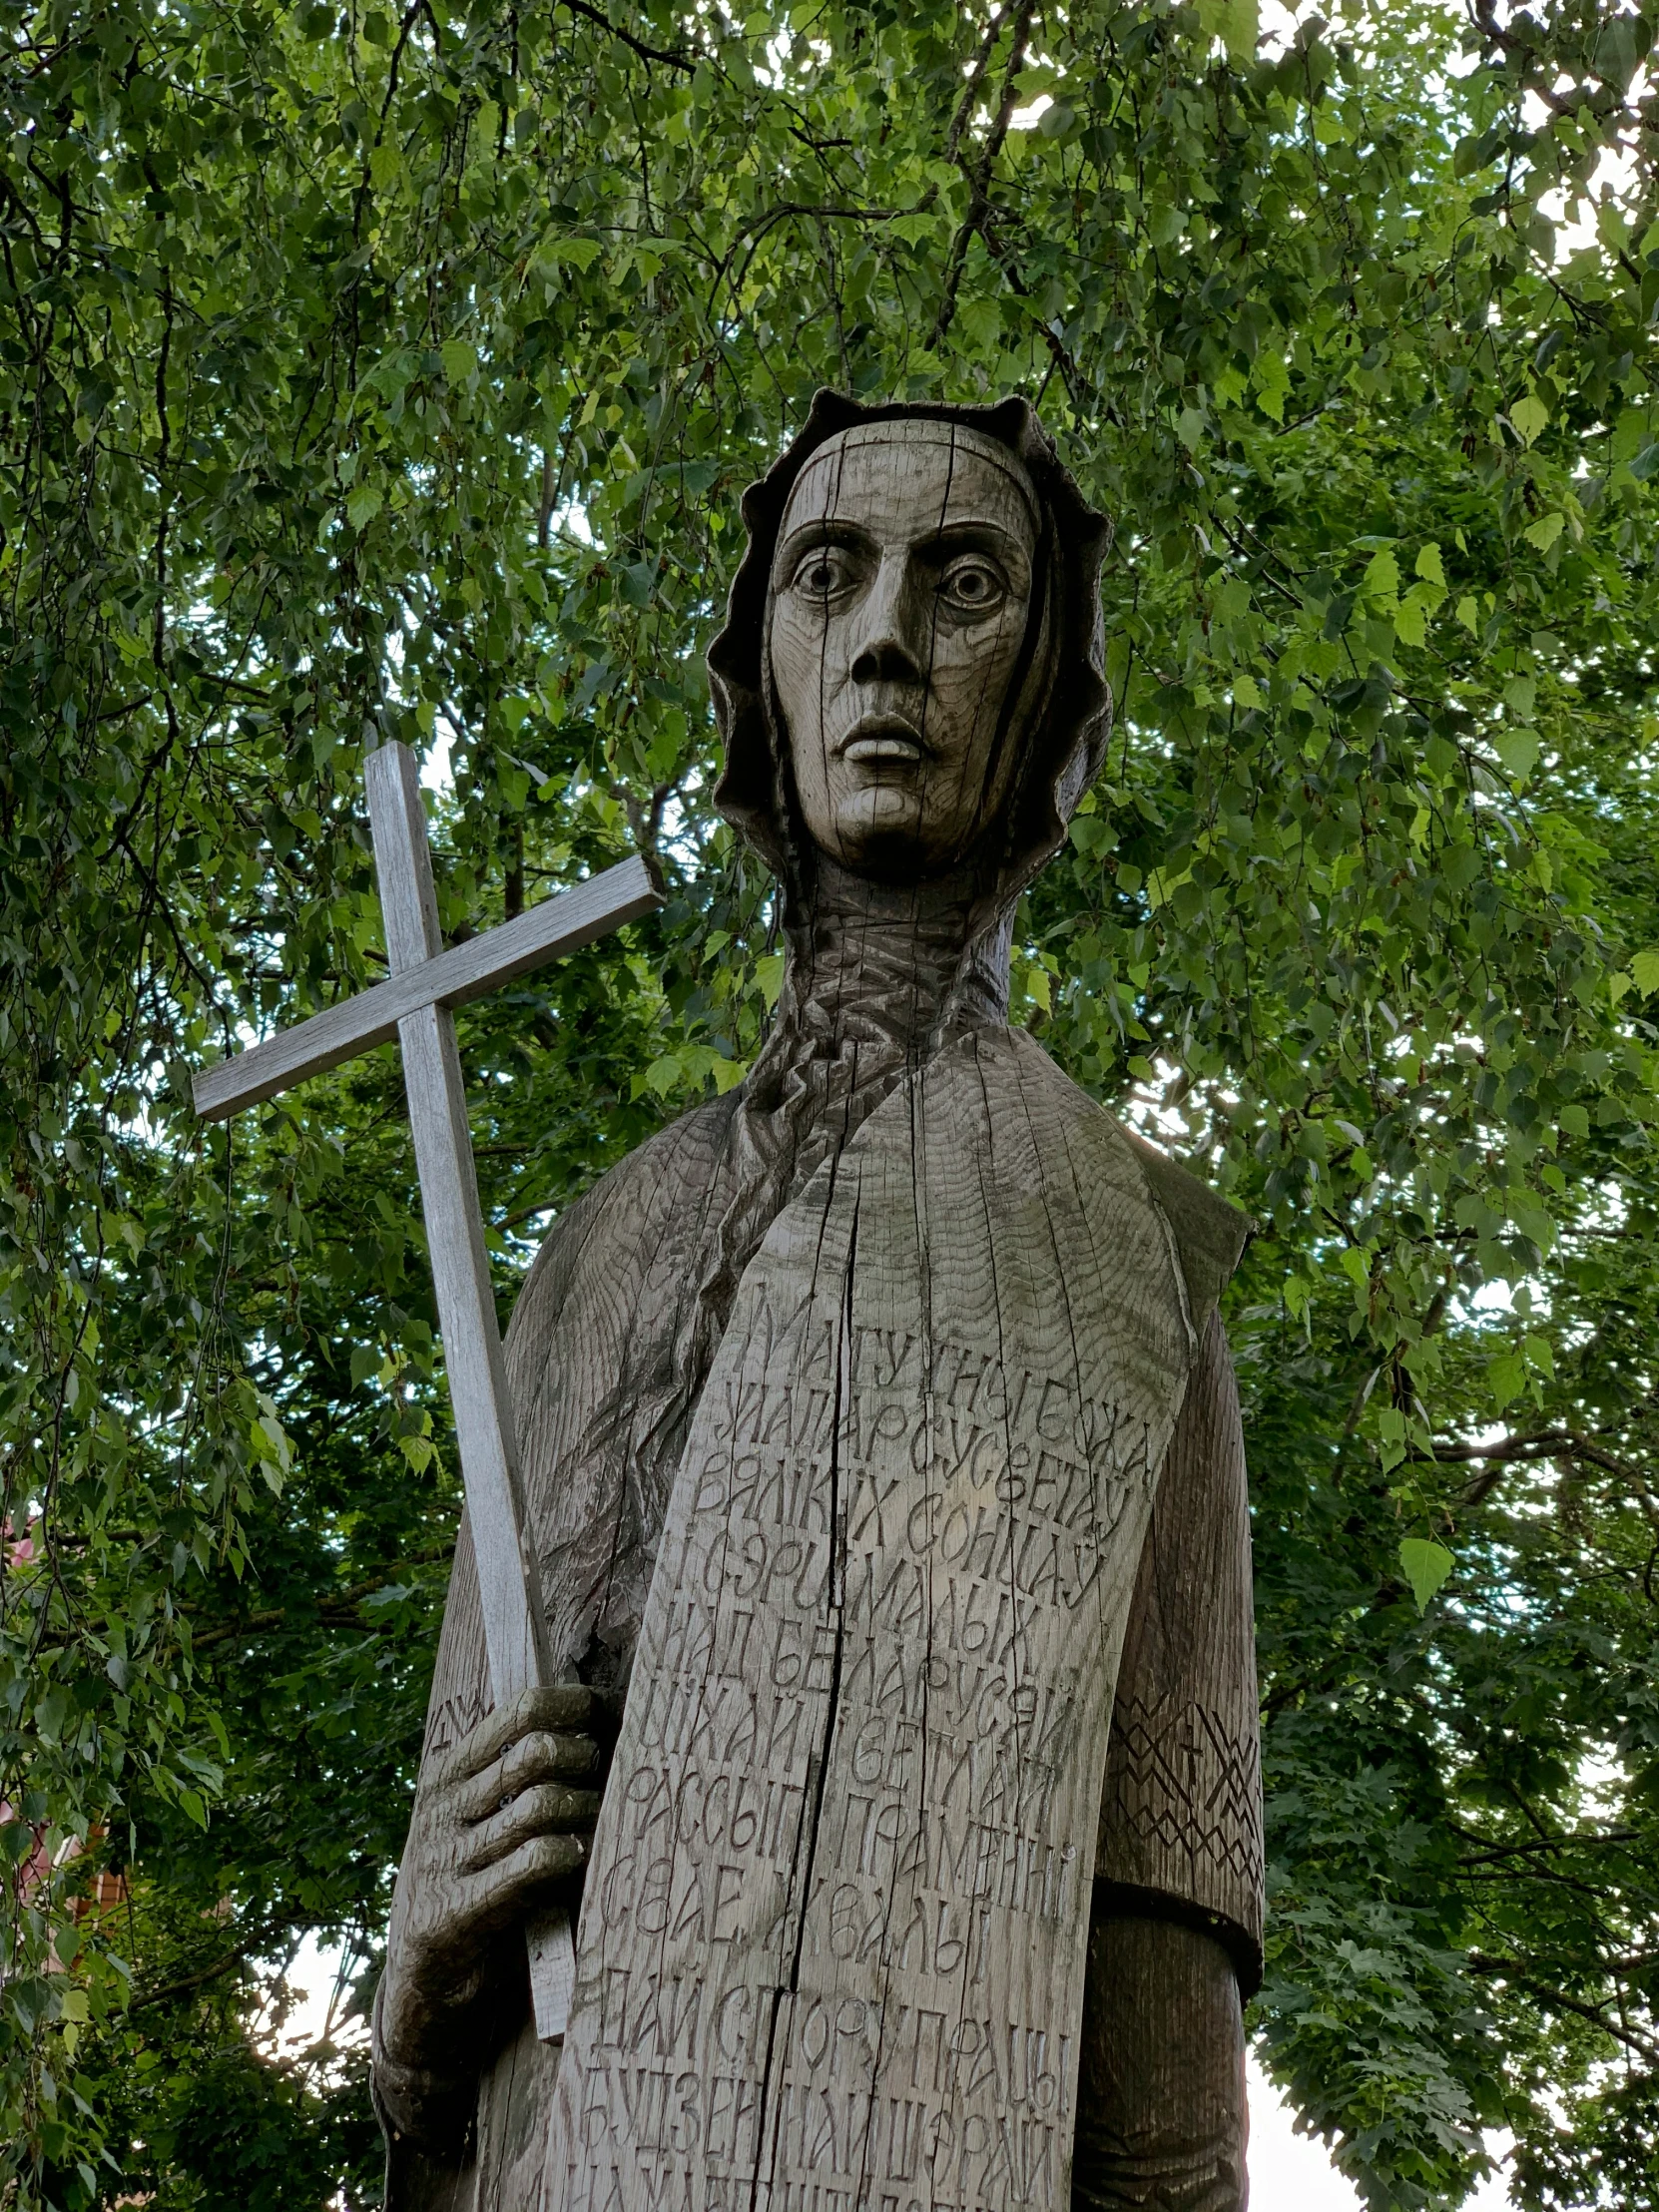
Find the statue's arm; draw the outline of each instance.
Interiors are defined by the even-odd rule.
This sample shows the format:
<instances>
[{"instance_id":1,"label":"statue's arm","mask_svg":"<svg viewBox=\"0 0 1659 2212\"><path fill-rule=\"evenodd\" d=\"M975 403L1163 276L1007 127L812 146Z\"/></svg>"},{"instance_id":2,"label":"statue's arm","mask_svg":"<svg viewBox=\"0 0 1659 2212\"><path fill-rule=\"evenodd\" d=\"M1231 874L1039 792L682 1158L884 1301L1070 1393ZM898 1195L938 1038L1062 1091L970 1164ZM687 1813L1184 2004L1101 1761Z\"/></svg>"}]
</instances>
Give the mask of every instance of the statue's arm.
<instances>
[{"instance_id":1,"label":"statue's arm","mask_svg":"<svg viewBox=\"0 0 1659 2212\"><path fill-rule=\"evenodd\" d=\"M374 2024L371 2083L388 2146L388 2212L448 2211L454 2175L470 2172L481 2079L514 2095L523 2069L508 2053L528 2024L529 1994L522 1926L537 1907L570 1899L585 1864L615 1717L606 1702L576 1684L547 1689L506 1715L491 1712L482 1616L468 1524L463 1516L441 1631L409 1838L399 1870ZM700 1185L686 1163L706 1174L726 1124L704 1108L602 1179L549 1233L521 1296L505 1352L548 1598L547 1545L569 1539L570 1530L547 1522L552 1507L586 1516L603 1544L609 1533L583 1479L548 1479L560 1459L570 1380L552 1345L553 1332L572 1299L586 1339L627 1342L643 1264L664 1247L658 1216ZM603 1392L620 1357L613 1342L609 1360L595 1353ZM570 1592L549 1633L563 1649ZM595 1419L592 1389L572 1417ZM639 1204L641 1190L652 1192L656 1212Z\"/></svg>"},{"instance_id":2,"label":"statue's arm","mask_svg":"<svg viewBox=\"0 0 1659 2212\"><path fill-rule=\"evenodd\" d=\"M393 2159L459 2167L467 2159L480 2075L520 2025L529 2004L523 1925L529 1911L573 1894L586 1863L609 1723L593 1693L578 1684L530 1691L503 1711L486 1710L483 1645L469 1535L463 1520L440 1647L413 1815L394 1895L384 1971L376 1997L371 2060L374 2099ZM426 2203L424 2194L397 2193L398 2212Z\"/></svg>"},{"instance_id":3,"label":"statue's arm","mask_svg":"<svg viewBox=\"0 0 1659 2212\"><path fill-rule=\"evenodd\" d=\"M1187 1398L1165 1463L1126 1634L1103 1804L1086 1981L1074 2171L1076 2212L1243 2212L1247 2201L1243 2001L1259 1981L1262 1915L1261 1826L1248 1502L1241 1413L1224 1332L1213 1315L1203 1333Z\"/></svg>"},{"instance_id":4,"label":"statue's arm","mask_svg":"<svg viewBox=\"0 0 1659 2212\"><path fill-rule=\"evenodd\" d=\"M1248 2131L1241 1993L1233 1961L1215 1937L1174 1921L1123 1915L1099 1892L1089 1941L1074 2157L1073 2212L1245 2212L1248 2200L1246 2153Z\"/></svg>"}]
</instances>

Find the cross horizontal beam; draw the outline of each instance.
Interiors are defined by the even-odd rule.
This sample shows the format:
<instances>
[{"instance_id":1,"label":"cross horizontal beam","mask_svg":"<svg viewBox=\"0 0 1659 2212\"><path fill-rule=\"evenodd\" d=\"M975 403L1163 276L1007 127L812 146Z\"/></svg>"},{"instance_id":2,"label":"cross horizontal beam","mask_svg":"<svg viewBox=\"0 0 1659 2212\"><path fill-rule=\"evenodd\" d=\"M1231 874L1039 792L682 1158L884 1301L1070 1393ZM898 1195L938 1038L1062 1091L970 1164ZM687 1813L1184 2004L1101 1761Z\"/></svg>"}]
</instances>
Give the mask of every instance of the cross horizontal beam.
<instances>
[{"instance_id":1,"label":"cross horizontal beam","mask_svg":"<svg viewBox=\"0 0 1659 2212\"><path fill-rule=\"evenodd\" d=\"M269 1099L298 1081L325 1072L350 1057L397 1035L399 1021L429 1005L459 1007L653 909L661 902L642 859L635 856L539 904L507 922L417 964L196 1075L192 1091L197 1114L210 1122Z\"/></svg>"}]
</instances>

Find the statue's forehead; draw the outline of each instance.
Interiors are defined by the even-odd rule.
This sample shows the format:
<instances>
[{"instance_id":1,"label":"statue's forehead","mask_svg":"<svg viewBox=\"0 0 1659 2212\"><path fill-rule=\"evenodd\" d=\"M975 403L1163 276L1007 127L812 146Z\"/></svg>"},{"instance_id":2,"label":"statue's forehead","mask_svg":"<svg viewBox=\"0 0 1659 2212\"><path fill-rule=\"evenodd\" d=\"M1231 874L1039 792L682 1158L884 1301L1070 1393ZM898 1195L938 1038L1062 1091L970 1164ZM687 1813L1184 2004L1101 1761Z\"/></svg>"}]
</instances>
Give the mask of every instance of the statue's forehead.
<instances>
[{"instance_id":1,"label":"statue's forehead","mask_svg":"<svg viewBox=\"0 0 1659 2212\"><path fill-rule=\"evenodd\" d=\"M1025 509L1034 532L1039 524L1039 505L1034 485L1018 458L1003 443L969 426L926 418L911 418L853 426L834 435L815 451L800 472L787 503L785 525L804 508L816 515L834 513L850 518L851 507L840 491L848 473L855 474L859 495L876 494L882 505L898 508L925 484L929 501L937 500L938 477L968 460L989 464L998 489L1013 492ZM904 457L927 447L935 450L938 464L919 477L902 467ZM971 476L983 487L985 480L979 469L962 470L964 491ZM883 483L881 463L890 471Z\"/></svg>"}]
</instances>

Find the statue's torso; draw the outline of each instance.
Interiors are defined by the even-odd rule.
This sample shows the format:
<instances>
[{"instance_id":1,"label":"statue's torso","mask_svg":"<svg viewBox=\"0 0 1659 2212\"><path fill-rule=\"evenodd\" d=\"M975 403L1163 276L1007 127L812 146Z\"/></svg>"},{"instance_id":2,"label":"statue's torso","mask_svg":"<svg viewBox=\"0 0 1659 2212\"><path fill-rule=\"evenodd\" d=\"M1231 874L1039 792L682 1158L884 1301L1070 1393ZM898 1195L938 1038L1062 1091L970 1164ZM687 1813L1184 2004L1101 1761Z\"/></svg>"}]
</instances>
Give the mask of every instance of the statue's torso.
<instances>
[{"instance_id":1,"label":"statue's torso","mask_svg":"<svg viewBox=\"0 0 1659 2212\"><path fill-rule=\"evenodd\" d=\"M915 1523L916 1499L907 1500L914 1533L934 1555L925 1573L910 1577L936 1634L952 1619L966 1634L971 1582L996 1599L995 1576L1005 1566L1013 1581L1014 1613L1051 1610L1060 1629L1074 1629L1079 1608L1093 1608L1088 1644L1100 1659L1106 1700L1072 1785L1098 1802L1104 1729L1118 1647L1127 1632L1128 1672L1117 1685L1118 1742L1107 1781L1099 1875L1128 1889L1164 1895L1195 1913L1213 1916L1246 1953L1259 1922L1259 1830L1252 1756L1254 1684L1249 1674L1248 1534L1241 1526L1239 1480L1226 1469L1237 1425L1236 1412L1217 1411L1214 1380L1205 1382L1187 1422L1211 1429L1198 1452L1173 1450L1181 1481L1162 1495L1151 1539L1142 1540L1168 1433L1167 1419L1143 1474L1145 1491L1104 1585L1099 1583L1100 1547L1078 1549L1075 1529L1065 1532L1066 1566L1058 1527L1026 1533L1023 1548L979 1560L980 1574L952 1573L939 1548L948 1504L926 1507ZM508 1343L530 1506L556 1644L592 1678L622 1682L633 1659L680 1463L699 1408L685 1399L678 1371L711 1223L731 1197L731 1099L693 1113L625 1163L560 1224L526 1286ZM1057 1395L1054 1418L1073 1431L1087 1399L1096 1425L1111 1418L1102 1383L1092 1391L1080 1387L1084 1369L1100 1367L1109 1337L1120 1336L1127 1315L1130 1336L1161 1333L1163 1380L1152 1389L1173 1419L1184 1389L1192 1343L1175 1344L1193 1281L1210 1296L1227 1266L1217 1259L1233 1236L1217 1203L1191 1184L1184 1198L1163 1168L1165 1206L1157 1203L1121 1137L1070 1087L1029 1041L991 1030L986 1063L997 1068L1002 1097L995 1125L960 1130L935 1151L935 1164L960 1187L933 1192L934 1230L941 1252L959 1225L951 1216L1011 1195L997 1185L1041 1186L1041 1209L1054 1233L1023 1290L1013 1280L1024 1235L1004 1224L963 1245L956 1270L979 1268L985 1281L952 1285L945 1304L967 1302L988 1329L997 1326L997 1300L1018 1309L1013 1335L1049 1332L1053 1340L1041 1358L1002 1359L984 1404L1000 1408L1005 1469L1011 1445L1009 1376L1018 1370L1017 1391L1060 1387L1057 1368L1066 1365L1075 1405L1067 1422ZM545 2163L543 2117L553 2097L552 2067L530 2038L521 2035L486 2077L478 2168L472 2179L478 2208L536 2203ZM1052 1882L1045 1893L1041 1865L1073 1866L1084 1884L1094 1854L1092 1833L1078 1851L1079 1824L1072 1804L1047 1842L1009 1827L1012 1876L1004 1883L986 1849L972 1865L956 1852L967 1908L997 1892L1014 1915L1060 1904ZM428 1757L470 1726L485 1706L482 1646L463 1539L447 1617L429 1724ZM996 1128L1016 1118L1021 1078L1043 1093L1038 1115L1026 1114L1025 1151L1017 1169L1009 1156L998 1158ZM894 1531L884 1561L848 1557L847 1569L874 1603L873 1573L892 1575L915 1548ZM676 1578L691 1565L708 1576L708 1535L682 1526L670 1541ZM938 1438L976 1433L973 1422L928 1402L914 1425ZM715 1378L720 1387L743 1386L743 1360L754 1365L755 1314L747 1313L745 1344L728 1348L735 1375ZM690 1938L704 1946L679 1978L708 1980L709 1947L731 1933L713 1925ZM672 1592L662 1591L651 1662L659 1671L672 1663L665 1635ZM1103 1175L1132 1203L1133 1233L1109 1219ZM929 1400L943 1381L937 1358L916 1368L912 1395ZM908 1289L894 1307L892 1344L918 1333ZM1063 2063L1060 2028L1051 2030L1043 2021L1017 2024L1044 2037L1048 2071ZM821 1194L793 1209L807 1226L828 1224L836 1208ZM955 1081L951 1114L972 1119L972 1080ZM1082 1169L1068 1131L1104 1146L1094 1166ZM920 1958L917 1937L885 1947L889 1966ZM981 1390L993 1347L989 1336L984 1346L953 1348L977 1360ZM893 1619L896 1653L927 1625ZM787 1793L811 1778L811 1760L800 1776L760 1776ZM1064 1518L1056 1464L1047 1471L1053 1514ZM879 1343L867 1313L848 1342ZM834 1941L828 1925L809 1936L830 1959ZM1054 1663L1074 1684L1080 1672L1076 1653ZM823 1590L804 1585L801 1601L807 1612L823 1602ZM881 1109L890 1121L910 1110L902 1096ZM1178 1253L1167 1223L1187 1211ZM1020 1451L1042 1453L1042 1439L1035 1425ZM988 1413L981 1430L994 1454L996 1420ZM796 1475L813 1463L812 1437L806 1438ZM935 1909L946 1902L929 1891L911 1906ZM610 1873L624 1855L625 1836L611 1844ZM629 2084L606 2076L605 2094L622 2095ZM949 1952L948 1964L968 1972L965 1950ZM595 1988L589 2008L597 2035L600 1997ZM806 2076L793 2090L798 2103L812 2092ZM895 1183L881 1203L890 1215L899 1187ZM723 1607L728 1626L740 1608L732 1598ZM867 2006L874 1995L860 1984L857 2001ZM866 1857L861 1839L852 1840L853 1858ZM864 1886L881 1887L870 1863ZM722 1991L705 1987L703 1997L716 2004ZM827 1543L832 1531L826 1518L818 1532ZM973 1530L965 1518L960 1533L971 1544ZM941 2124L921 2112L914 2125ZM867 1217L865 1237L874 1237L876 1222ZM913 1261L896 1271L916 1278ZM948 1379L960 1398L960 1374ZM590 2085L598 2058L590 2048ZM901 1809L880 1817L901 1823ZM980 2178L994 2195L988 2167ZM1033 1862L1021 1877L1021 1853ZM695 2120L706 2136L708 2114ZM1004 1661L1014 1649L1004 1634ZM645 1764L638 1746L628 1756Z\"/></svg>"},{"instance_id":2,"label":"statue's torso","mask_svg":"<svg viewBox=\"0 0 1659 2212\"><path fill-rule=\"evenodd\" d=\"M947 1086L932 1088L931 1145L910 1135L913 1096L900 1095L884 1106L884 1143L872 1147L868 1132L835 1171L841 1176L840 1233L844 1244L851 1158L874 1151L884 1161L864 1211L864 1255L890 1230L914 1159L931 1162L933 1259L918 1269L913 1252L889 1268L863 1268L862 1319L842 1335L861 1352L858 1379L826 1374L818 1380L830 1395L844 1385L852 1400L839 1411L842 1437L858 1436L858 1392L868 1399L869 1422L899 1423L887 1406L910 1393L909 1441L927 1431L932 1444L900 1442L898 1459L878 1480L895 1496L895 1476L926 1451L944 1453L966 1438L966 1458L975 1450L1001 1456L989 1490L976 1503L994 1502L999 1485L1005 1507L1023 1477L1007 1474L1010 1456L1042 1467L1042 1527L1029 1512L1001 1514L1016 1540L998 1552L983 1510L977 1518L977 1543L985 1557L973 1557L975 1499L949 1499L924 1467L903 1494L912 1543L898 1527L872 1543L868 1492L862 1514L862 1550L848 1550L849 1589L863 1672L844 1683L849 1703L863 1698L870 1712L859 1711L864 1750L844 1741L848 1774L832 1777L841 1802L869 1761L870 1730L889 1721L877 1701L899 1694L923 1713L930 1698L921 1675L907 1686L904 1652L918 1651L941 1687L933 1692L938 1758L950 1757L944 1686L974 1656L959 1648L971 1636L999 1642L1002 1672L990 1668L991 1703L1035 1696L1052 1719L1088 1674L1087 1655L1098 1661L1091 1689L1106 1702L1081 1729L1087 1740L1068 1768L1067 1792L1050 1793L1053 1837L1015 1818L1015 1804L1003 1824L995 1802L975 1830L964 1807L933 1804L933 1864L922 1866L928 1847L910 1847L906 1919L864 1949L857 1990L845 1989L841 1926L805 1929L796 1914L801 1952L817 1945L829 1994L876 2018L881 1986L925 1966L923 1929L932 1920L933 1971L940 1957L958 1975L984 1975L987 1941L1005 1951L1019 1938L1025 1964L1034 1956L1030 1934L1042 1934L1042 1913L1063 1919L1056 1959L1078 1959L1077 1918L1085 1925L1089 1862L1094 1860L1093 1806L1102 1802L1105 1724L1119 1643L1127 1632L1130 1675L1117 1683L1117 1751L1107 1782L1099 1876L1130 1889L1166 1895L1196 1914L1215 1915L1246 1952L1259 1920L1259 1823L1253 1773L1254 1681L1248 1675L1248 1537L1239 1523L1239 1497L1216 1499L1217 1468L1225 1473L1228 1434L1212 1436L1165 1496L1154 1538L1143 1542L1169 1426L1185 1387L1191 1341L1186 1336L1188 1280L1212 1295L1233 1233L1216 1202L1186 1178L1186 1193L1171 1182L1168 1164L1158 1174L1167 1206L1159 1206L1127 1142L1024 1037L983 1032L984 1046ZM718 1434L722 1421L677 1396L677 1345L683 1344L709 1226L730 1194L730 1102L704 1107L616 1170L559 1226L521 1299L509 1347L534 1528L559 1649L581 1660L586 1676L626 1680L670 1511L670 1495L694 1422ZM647 2097L651 2066L669 2063L674 2050L601 2051L603 1989L593 1974L612 1973L608 1988L623 1991L645 1935L664 1948L668 1928L622 1930L622 1913L608 1953L596 1929L584 1929L584 1952L591 1963L588 2047L581 2066L566 2068L566 2093L587 2101L566 2115L566 2133L581 2128L584 2109L597 2129L614 2130L594 2116L614 2105L637 2113L646 2134L646 2178L654 2186L674 2178L674 2147L638 2100ZM478 2212L538 2202L546 2178L546 2115L556 2094L547 2054L523 2034L486 2078L478 2171L473 2174ZM1122 1411L1125 1344L1132 1364L1147 1355L1149 1329L1160 1340L1145 1403L1165 1402L1164 1429L1141 1451L1141 1491L1110 1561L1084 1525L1100 1518L1073 1466L1069 1509L1063 1470L1078 1456L1070 1442L1081 1420L1100 1433ZM683 1676L696 1651L686 1644L686 1604L675 1610L675 1593L661 1589L647 1659L653 1669L652 1696L634 1701L643 1732L654 1736L636 1746L624 1740L618 1761L630 1761L638 1775L660 1763L667 1732L688 1752L669 1781L675 1792L697 1789L711 1732L699 1736L675 1701L687 1705ZM823 1735L830 1678L823 1670L805 1732L779 1749L777 1710L790 1701L775 1682L724 1691L724 1707L766 1696L773 1742L758 1748L755 1718L726 1747L724 1762L755 1765L757 1801L784 1808L770 1837L771 1873L789 1894L785 1818L815 1777L810 1751L800 1747ZM809 1501L825 1465L833 1412L813 1431L811 1377L803 1373L796 1415L772 1415L772 1497L779 1506L794 1483L804 1528L786 1535L803 1553L800 1565L827 1548L830 1521ZM483 1712L481 1637L464 1556L456 1574L432 1704L429 1754L441 1749ZM1065 2048L1074 2032L1077 1989L1059 1990L1071 2026L1052 2026L1054 1963L1042 1975L1042 2018L1003 2021L1046 2049L1052 2111L1027 2115L1038 2122L1022 2153L1032 2188L1064 2171L1062 2076L1076 2051ZM768 1978L777 1985L777 1964L728 1976L729 1987L717 1969L737 1929L724 1927L717 1913L705 1928L681 1909L683 1948L689 1947L672 1976L681 2008L687 2000L710 2006L710 2020L726 1998L728 2040L745 1995L734 1994ZM840 1840L819 1865L819 1881L797 1882L797 1906L812 1892L829 1915L832 1890L872 1889L863 1902L879 1920L883 1902L873 1892L888 1889L899 1860L892 1845L871 1845L861 1832L849 1841L845 1803L840 1803ZM670 1582L709 1581L711 1544L768 1544L778 1534L755 1490L722 1534L705 1514L670 1535ZM766 1300L766 1253L747 1278L738 1321L709 1388L732 1397L732 1409L755 1392L780 1356L757 1351L757 1299ZM799 1642L808 1658L824 1624L814 1626L814 1609L823 1610L823 1577L796 1576L789 1590L773 1589L772 1643ZM596 1894L629 1895L640 1842L614 1820L611 1842L601 1835ZM796 2161L813 2147L800 2131L814 2089L806 2057L796 2056L800 2082L776 2070L777 2087L797 2121ZM816 1185L791 1211L791 1235L824 1238L837 1205ZM892 1806L868 1815L896 1832L917 1815L927 1828L929 1791L924 1783L894 1790ZM896 1293L886 1322L891 1385L881 1400L879 1317L871 1321L870 1300L890 1273ZM848 2120L866 2098L866 2119L879 2101L882 2062L872 2051L862 2061L870 2081L830 2105ZM953 1326L914 1312L922 1281L939 1262L945 1279L938 1305L956 1310ZM973 2113L918 2107L905 2127L973 2133ZM991 1781L995 1761L976 1784L958 1758L958 1793L1008 1795L1008 1775L1021 1765L1002 1760L1002 1781ZM1052 1619L1054 1680L1041 1683L1028 1632ZM966 1929L980 1916L980 1953L975 1965L950 1929L951 1906ZM883 1662L858 1608L885 1606L884 1639L894 1647ZM759 1866L726 1873L728 1907L758 1885ZM709 1617L732 1630L746 1567ZM782 1921L772 1912L750 1927L750 1951L765 1951ZM900 1382L900 1344L933 1335L933 1360L911 1351L909 1379ZM682 2114L678 2137L707 2139L713 2114ZM823 1885L826 1864L850 1851L849 1881ZM717 2072L717 2052L681 2052L689 2072ZM970 2086L959 2056L939 2074L942 2088ZM664 2031L662 2016L627 2030L647 2045ZM667 1900L675 1894L675 1870L667 1862L653 1877ZM974 1101L986 1096L986 1067L992 1072L996 1113L987 1118ZM1210 1382L1193 1412L1215 1429ZM579 2189L572 2203L604 2201L600 2178ZM1187 1215L1180 1251L1168 1229L1168 1217ZM951 1641L949 1664L942 1649L929 1660L929 1636ZM1086 1636L1072 1653L1081 1609L1089 1616ZM994 2169L983 2161L979 2179L993 2196ZM983 2017L1008 2011L1005 1989ZM729 2097L747 2095L755 2118L755 2080ZM1001 1715L1010 1743L1021 1739L1008 1714ZM983 1345L953 1343L962 1334L983 1334ZM1016 1650L1011 1628L1024 1621L1024 1643ZM949 1818L963 1828L949 1853ZM983 2095L997 2096L989 2075L979 2075ZM941 1889L957 1882L965 1890L952 1902ZM1032 1435L1015 1437L1013 1422L1026 1420ZM772 1661L749 1675L778 1675ZM989 1214L1002 1209L1002 1227L989 1227ZM1043 1813L1027 1789L1025 1811ZM943 1554L961 1536L959 1560ZM1084 1385L1084 1369L1105 1380ZM1077 1805L1090 1803L1087 1821L1079 1821ZM1014 1682L1021 1667L1029 1678L1023 1689ZM911 2005L911 2017L938 2004ZM910 1162L893 1180L894 1161ZM1013 1412L1013 1397L1025 1402L1022 1414ZM919 1222L927 1201L910 1209ZM768 1253L779 1243L779 1230L768 1241Z\"/></svg>"}]
</instances>

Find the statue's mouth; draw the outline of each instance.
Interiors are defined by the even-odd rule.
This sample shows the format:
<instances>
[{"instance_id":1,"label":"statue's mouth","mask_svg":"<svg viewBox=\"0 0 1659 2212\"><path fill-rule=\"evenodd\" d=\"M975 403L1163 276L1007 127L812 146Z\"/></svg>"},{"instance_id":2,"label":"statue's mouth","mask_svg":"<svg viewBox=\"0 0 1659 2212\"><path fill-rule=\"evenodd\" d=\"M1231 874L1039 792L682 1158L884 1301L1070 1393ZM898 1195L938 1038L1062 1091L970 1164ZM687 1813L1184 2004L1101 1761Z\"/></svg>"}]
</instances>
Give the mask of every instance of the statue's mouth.
<instances>
[{"instance_id":1,"label":"statue's mouth","mask_svg":"<svg viewBox=\"0 0 1659 2212\"><path fill-rule=\"evenodd\" d=\"M837 756L845 762L861 765L920 763L930 757L930 751L917 728L906 718L895 713L870 713L860 718L835 748Z\"/></svg>"}]
</instances>

